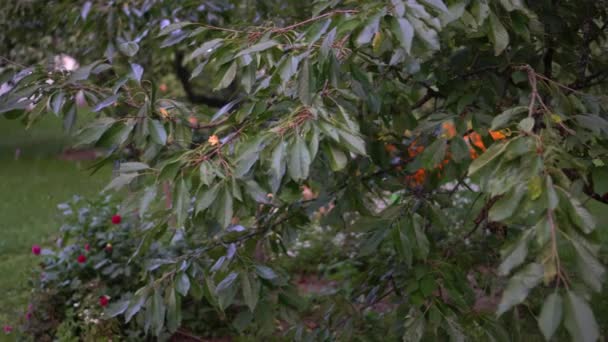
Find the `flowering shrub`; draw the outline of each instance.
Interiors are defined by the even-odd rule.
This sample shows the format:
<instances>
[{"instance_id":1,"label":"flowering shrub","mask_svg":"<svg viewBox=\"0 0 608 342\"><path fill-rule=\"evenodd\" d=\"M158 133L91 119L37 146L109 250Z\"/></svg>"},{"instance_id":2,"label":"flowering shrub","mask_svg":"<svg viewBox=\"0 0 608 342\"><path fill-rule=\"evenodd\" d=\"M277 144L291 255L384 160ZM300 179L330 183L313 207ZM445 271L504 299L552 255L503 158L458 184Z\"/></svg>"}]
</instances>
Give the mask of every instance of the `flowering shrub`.
<instances>
[{"instance_id":1,"label":"flowering shrub","mask_svg":"<svg viewBox=\"0 0 608 342\"><path fill-rule=\"evenodd\" d=\"M42 258L39 278L34 280L34 292L26 317L25 330L38 339L53 336L85 336L108 337L117 336L118 320L107 320L104 311L112 300L117 300L137 289L141 283L137 276L143 266L135 262L129 263L130 256L137 247L135 237L140 232L136 227L137 221L115 223L117 205L109 196L90 201L76 197L72 202L59 205L63 212L64 222L55 248L41 252L41 247L37 245L32 247L32 252Z\"/></svg>"}]
</instances>

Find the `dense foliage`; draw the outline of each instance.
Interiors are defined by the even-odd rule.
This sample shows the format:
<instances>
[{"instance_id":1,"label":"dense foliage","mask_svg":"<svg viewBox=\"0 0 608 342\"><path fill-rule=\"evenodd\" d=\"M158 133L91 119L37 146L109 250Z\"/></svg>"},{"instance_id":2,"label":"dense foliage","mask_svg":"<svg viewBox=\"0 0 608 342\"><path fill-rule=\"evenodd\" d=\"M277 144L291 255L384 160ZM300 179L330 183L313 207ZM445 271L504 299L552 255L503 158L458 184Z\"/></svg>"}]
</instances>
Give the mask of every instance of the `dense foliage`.
<instances>
[{"instance_id":1,"label":"dense foliage","mask_svg":"<svg viewBox=\"0 0 608 342\"><path fill-rule=\"evenodd\" d=\"M92 333L166 337L178 330L204 334L216 326L227 334L295 340L497 340L569 337L577 341L596 341L604 334L589 304L601 295L604 277L602 232L588 206L607 204L608 99L603 95L608 86L608 3L604 1L544 0L412 0L222 1L102 0L73 2L36 0L7 2L1 5L2 76L11 90L0 96L0 115L32 124L43 115L57 115L69 131L83 111L98 115L76 134L80 146L103 148L106 154L92 169L117 164L115 177L105 190L121 200L119 212L129 223L111 224L112 212L103 200L69 221L64 246L45 262L45 272L56 272L58 279L38 284L39 291L53 290L65 302L110 295L103 317L108 325ZM53 57L62 53L74 56L82 65L74 72L54 67ZM309 291L295 283L306 272L322 280L324 291ZM86 242L94 249L86 266L77 265L74 256ZM121 247L109 253L102 247L119 239Z\"/></svg>"}]
</instances>

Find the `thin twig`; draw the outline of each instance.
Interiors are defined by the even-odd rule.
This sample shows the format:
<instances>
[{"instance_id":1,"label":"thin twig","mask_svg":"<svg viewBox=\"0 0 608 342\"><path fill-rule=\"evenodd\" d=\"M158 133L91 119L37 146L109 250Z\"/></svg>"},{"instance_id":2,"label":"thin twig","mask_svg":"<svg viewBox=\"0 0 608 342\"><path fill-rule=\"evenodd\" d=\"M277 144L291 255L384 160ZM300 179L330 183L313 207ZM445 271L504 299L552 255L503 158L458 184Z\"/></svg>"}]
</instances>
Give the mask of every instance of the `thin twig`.
<instances>
[{"instance_id":1,"label":"thin twig","mask_svg":"<svg viewBox=\"0 0 608 342\"><path fill-rule=\"evenodd\" d=\"M305 25L318 20L338 14L350 14L357 13L360 11L356 10L336 10L310 18L301 22L299 22L289 26L281 28L277 28L271 31L278 33L281 33L289 31L301 26Z\"/></svg>"}]
</instances>

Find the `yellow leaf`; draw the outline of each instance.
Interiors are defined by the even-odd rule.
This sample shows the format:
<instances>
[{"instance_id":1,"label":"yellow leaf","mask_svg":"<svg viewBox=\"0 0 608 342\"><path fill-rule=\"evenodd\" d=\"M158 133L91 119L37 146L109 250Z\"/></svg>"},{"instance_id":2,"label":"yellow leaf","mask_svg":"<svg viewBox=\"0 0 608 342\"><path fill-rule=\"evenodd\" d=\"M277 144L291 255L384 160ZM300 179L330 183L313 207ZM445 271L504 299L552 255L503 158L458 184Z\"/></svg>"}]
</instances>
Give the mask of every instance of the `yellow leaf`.
<instances>
[{"instance_id":1,"label":"yellow leaf","mask_svg":"<svg viewBox=\"0 0 608 342\"><path fill-rule=\"evenodd\" d=\"M551 114L551 119L556 123L560 123L562 122L562 118L558 115L554 113Z\"/></svg>"},{"instance_id":2,"label":"yellow leaf","mask_svg":"<svg viewBox=\"0 0 608 342\"><path fill-rule=\"evenodd\" d=\"M528 186L529 194L531 199L534 200L538 199L542 193L542 180L540 176L534 176L534 177L530 179Z\"/></svg>"},{"instance_id":3,"label":"yellow leaf","mask_svg":"<svg viewBox=\"0 0 608 342\"><path fill-rule=\"evenodd\" d=\"M373 50L376 51L378 50L382 42L382 35L381 31L377 31L374 36L372 43Z\"/></svg>"}]
</instances>

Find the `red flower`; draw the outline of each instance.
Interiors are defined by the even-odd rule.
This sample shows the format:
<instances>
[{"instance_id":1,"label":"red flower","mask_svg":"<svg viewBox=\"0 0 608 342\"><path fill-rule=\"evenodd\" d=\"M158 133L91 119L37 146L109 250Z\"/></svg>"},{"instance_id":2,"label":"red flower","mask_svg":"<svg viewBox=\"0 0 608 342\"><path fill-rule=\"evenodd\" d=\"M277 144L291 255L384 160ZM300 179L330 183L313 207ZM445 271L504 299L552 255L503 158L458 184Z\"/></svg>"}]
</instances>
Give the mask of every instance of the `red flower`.
<instances>
[{"instance_id":1,"label":"red flower","mask_svg":"<svg viewBox=\"0 0 608 342\"><path fill-rule=\"evenodd\" d=\"M85 255L81 254L80 254L77 259L78 263L82 264L86 262L87 259Z\"/></svg>"},{"instance_id":2,"label":"red flower","mask_svg":"<svg viewBox=\"0 0 608 342\"><path fill-rule=\"evenodd\" d=\"M41 253L41 247L38 245L33 245L31 250L34 255L40 255Z\"/></svg>"},{"instance_id":3,"label":"red flower","mask_svg":"<svg viewBox=\"0 0 608 342\"><path fill-rule=\"evenodd\" d=\"M112 215L111 222L114 224L120 224L122 220L121 216L117 214L113 216Z\"/></svg>"},{"instance_id":4,"label":"red flower","mask_svg":"<svg viewBox=\"0 0 608 342\"><path fill-rule=\"evenodd\" d=\"M8 325L5 325L3 328L3 330L5 334L9 334L11 333L13 329L12 326Z\"/></svg>"},{"instance_id":5,"label":"red flower","mask_svg":"<svg viewBox=\"0 0 608 342\"><path fill-rule=\"evenodd\" d=\"M90 251L90 246L87 242L84 246L85 251L88 251L86 252Z\"/></svg>"},{"instance_id":6,"label":"red flower","mask_svg":"<svg viewBox=\"0 0 608 342\"><path fill-rule=\"evenodd\" d=\"M106 307L109 303L109 297L104 295L99 298L99 305L103 307Z\"/></svg>"},{"instance_id":7,"label":"red flower","mask_svg":"<svg viewBox=\"0 0 608 342\"><path fill-rule=\"evenodd\" d=\"M30 320L32 317L32 312L29 312L29 310L26 314L26 316L25 316L27 320Z\"/></svg>"}]
</instances>

